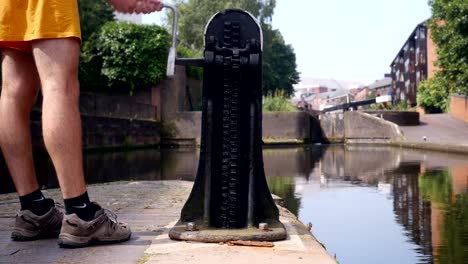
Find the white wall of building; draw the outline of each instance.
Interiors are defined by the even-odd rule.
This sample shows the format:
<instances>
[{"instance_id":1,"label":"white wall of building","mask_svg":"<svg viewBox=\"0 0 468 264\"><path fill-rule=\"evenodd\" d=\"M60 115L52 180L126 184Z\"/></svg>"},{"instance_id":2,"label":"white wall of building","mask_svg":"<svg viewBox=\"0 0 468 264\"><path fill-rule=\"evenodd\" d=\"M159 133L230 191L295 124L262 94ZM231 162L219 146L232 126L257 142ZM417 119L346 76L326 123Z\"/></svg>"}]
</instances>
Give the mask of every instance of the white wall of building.
<instances>
[{"instance_id":1,"label":"white wall of building","mask_svg":"<svg viewBox=\"0 0 468 264\"><path fill-rule=\"evenodd\" d=\"M114 12L114 13L116 20L121 21L123 21L138 24L142 24L143 19L143 15L141 14L127 14L116 12Z\"/></svg>"}]
</instances>

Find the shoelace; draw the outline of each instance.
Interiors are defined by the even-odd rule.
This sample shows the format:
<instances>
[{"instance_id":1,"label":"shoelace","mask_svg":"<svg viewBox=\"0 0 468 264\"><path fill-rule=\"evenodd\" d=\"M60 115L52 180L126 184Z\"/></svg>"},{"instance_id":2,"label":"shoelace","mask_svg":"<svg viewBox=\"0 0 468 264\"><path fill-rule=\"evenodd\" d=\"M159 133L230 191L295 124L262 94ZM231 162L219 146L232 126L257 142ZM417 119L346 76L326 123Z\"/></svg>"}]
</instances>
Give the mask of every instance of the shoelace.
<instances>
[{"instance_id":1,"label":"shoelace","mask_svg":"<svg viewBox=\"0 0 468 264\"><path fill-rule=\"evenodd\" d=\"M108 209L103 208L104 212L112 222L117 223L118 223L117 219L117 215L115 213Z\"/></svg>"}]
</instances>

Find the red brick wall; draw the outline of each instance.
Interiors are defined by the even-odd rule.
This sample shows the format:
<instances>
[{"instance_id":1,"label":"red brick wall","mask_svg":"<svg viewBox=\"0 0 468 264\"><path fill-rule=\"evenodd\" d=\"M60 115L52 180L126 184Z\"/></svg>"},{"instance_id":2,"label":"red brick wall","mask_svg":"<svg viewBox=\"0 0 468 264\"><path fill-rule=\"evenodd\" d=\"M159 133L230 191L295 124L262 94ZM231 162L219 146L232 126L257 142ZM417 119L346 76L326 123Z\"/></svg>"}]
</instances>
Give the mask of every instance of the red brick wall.
<instances>
[{"instance_id":1,"label":"red brick wall","mask_svg":"<svg viewBox=\"0 0 468 264\"><path fill-rule=\"evenodd\" d=\"M434 75L438 70L436 66L435 67L435 63L437 60L436 46L432 39L432 31L429 29L427 29L427 55L428 75L428 79L433 77Z\"/></svg>"},{"instance_id":2,"label":"red brick wall","mask_svg":"<svg viewBox=\"0 0 468 264\"><path fill-rule=\"evenodd\" d=\"M369 94L370 93L368 88L365 88L355 94L354 101L361 101L367 99L367 98Z\"/></svg>"},{"instance_id":3,"label":"red brick wall","mask_svg":"<svg viewBox=\"0 0 468 264\"><path fill-rule=\"evenodd\" d=\"M457 95L453 95L451 96L450 107L450 114L455 118L463 121L468 123L468 96Z\"/></svg>"}]
</instances>

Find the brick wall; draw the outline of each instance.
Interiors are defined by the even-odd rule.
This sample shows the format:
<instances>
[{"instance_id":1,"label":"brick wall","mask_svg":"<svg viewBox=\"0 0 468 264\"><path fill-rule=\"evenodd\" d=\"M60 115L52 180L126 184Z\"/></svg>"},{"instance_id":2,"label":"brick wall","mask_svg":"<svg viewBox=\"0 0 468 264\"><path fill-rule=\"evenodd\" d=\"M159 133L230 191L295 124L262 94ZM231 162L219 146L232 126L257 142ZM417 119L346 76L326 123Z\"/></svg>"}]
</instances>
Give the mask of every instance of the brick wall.
<instances>
[{"instance_id":1,"label":"brick wall","mask_svg":"<svg viewBox=\"0 0 468 264\"><path fill-rule=\"evenodd\" d=\"M435 61L436 63L438 56L437 58L436 46L432 39L432 31L429 29L427 29L427 55L428 79L433 77L434 75L438 70L436 66L435 65Z\"/></svg>"},{"instance_id":2,"label":"brick wall","mask_svg":"<svg viewBox=\"0 0 468 264\"><path fill-rule=\"evenodd\" d=\"M80 96L80 112L87 115L98 116L149 120L160 120L161 115L160 114L160 93L161 87L158 85L148 89L137 91L133 95L129 95L128 92L111 91L109 92L82 92Z\"/></svg>"},{"instance_id":3,"label":"brick wall","mask_svg":"<svg viewBox=\"0 0 468 264\"><path fill-rule=\"evenodd\" d=\"M153 121L117 118L111 117L105 117L93 116L82 114L81 119L82 119L83 143L84 148L116 147L129 146L134 146L157 145L160 143L160 123ZM31 124L33 145L37 147L44 147L41 126L41 112L37 111L33 111L31 115Z\"/></svg>"},{"instance_id":4,"label":"brick wall","mask_svg":"<svg viewBox=\"0 0 468 264\"><path fill-rule=\"evenodd\" d=\"M450 112L451 116L457 119L468 123L468 96L458 95L453 95L451 96L450 105Z\"/></svg>"}]
</instances>

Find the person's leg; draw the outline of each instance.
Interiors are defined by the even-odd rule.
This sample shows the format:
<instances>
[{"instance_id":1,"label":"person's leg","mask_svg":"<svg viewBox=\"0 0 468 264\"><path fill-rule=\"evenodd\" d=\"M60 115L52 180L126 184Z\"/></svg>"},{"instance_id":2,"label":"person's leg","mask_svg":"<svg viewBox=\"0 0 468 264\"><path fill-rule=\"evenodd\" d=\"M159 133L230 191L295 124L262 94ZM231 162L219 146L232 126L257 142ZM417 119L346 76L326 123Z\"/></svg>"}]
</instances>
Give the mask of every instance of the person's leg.
<instances>
[{"instance_id":1,"label":"person's leg","mask_svg":"<svg viewBox=\"0 0 468 264\"><path fill-rule=\"evenodd\" d=\"M44 143L55 167L65 204L66 214L75 213L84 220L90 220L94 218L95 212L99 209L92 205L87 194L83 169L81 124L78 101L79 97L78 68L80 46L77 38L65 38L61 39L49 39L32 41L32 51L42 88L43 100L42 119Z\"/></svg>"},{"instance_id":2,"label":"person's leg","mask_svg":"<svg viewBox=\"0 0 468 264\"><path fill-rule=\"evenodd\" d=\"M36 100L39 87L39 80L32 56L21 52L9 49L2 49L2 89L0 99L0 141L3 153L15 186L19 195L23 196L31 193L39 188L34 168L29 120L32 108Z\"/></svg>"},{"instance_id":3,"label":"person's leg","mask_svg":"<svg viewBox=\"0 0 468 264\"><path fill-rule=\"evenodd\" d=\"M38 40L33 42L33 55L42 86L43 100L42 118L44 142L55 167L64 199L74 198L86 192L82 160L82 145L80 116L78 107L79 91L79 85L77 77L80 47L78 39L74 38L66 38L64 39L54 39Z\"/></svg>"},{"instance_id":4,"label":"person's leg","mask_svg":"<svg viewBox=\"0 0 468 264\"><path fill-rule=\"evenodd\" d=\"M3 153L20 199L21 209L18 213L11 236L13 240L32 240L42 237L58 236L61 226L63 214L55 208L53 200L45 198L39 188L34 169L29 121L30 112L36 100L39 87L39 78L31 55L10 49L2 49L2 92L0 98L0 141Z\"/></svg>"},{"instance_id":5,"label":"person's leg","mask_svg":"<svg viewBox=\"0 0 468 264\"><path fill-rule=\"evenodd\" d=\"M81 124L78 102L79 96L79 86L77 78L79 52L80 48L78 40L74 38L66 38L64 39L56 39L38 40L33 42L33 55L42 85L43 99L43 127L44 141L56 169L64 199L66 212L59 237L58 244L63 247L81 247L89 245L93 241L114 242L127 241L131 235L130 228L125 223L121 223L108 216L100 206L90 202L86 190L82 161Z\"/></svg>"}]
</instances>

